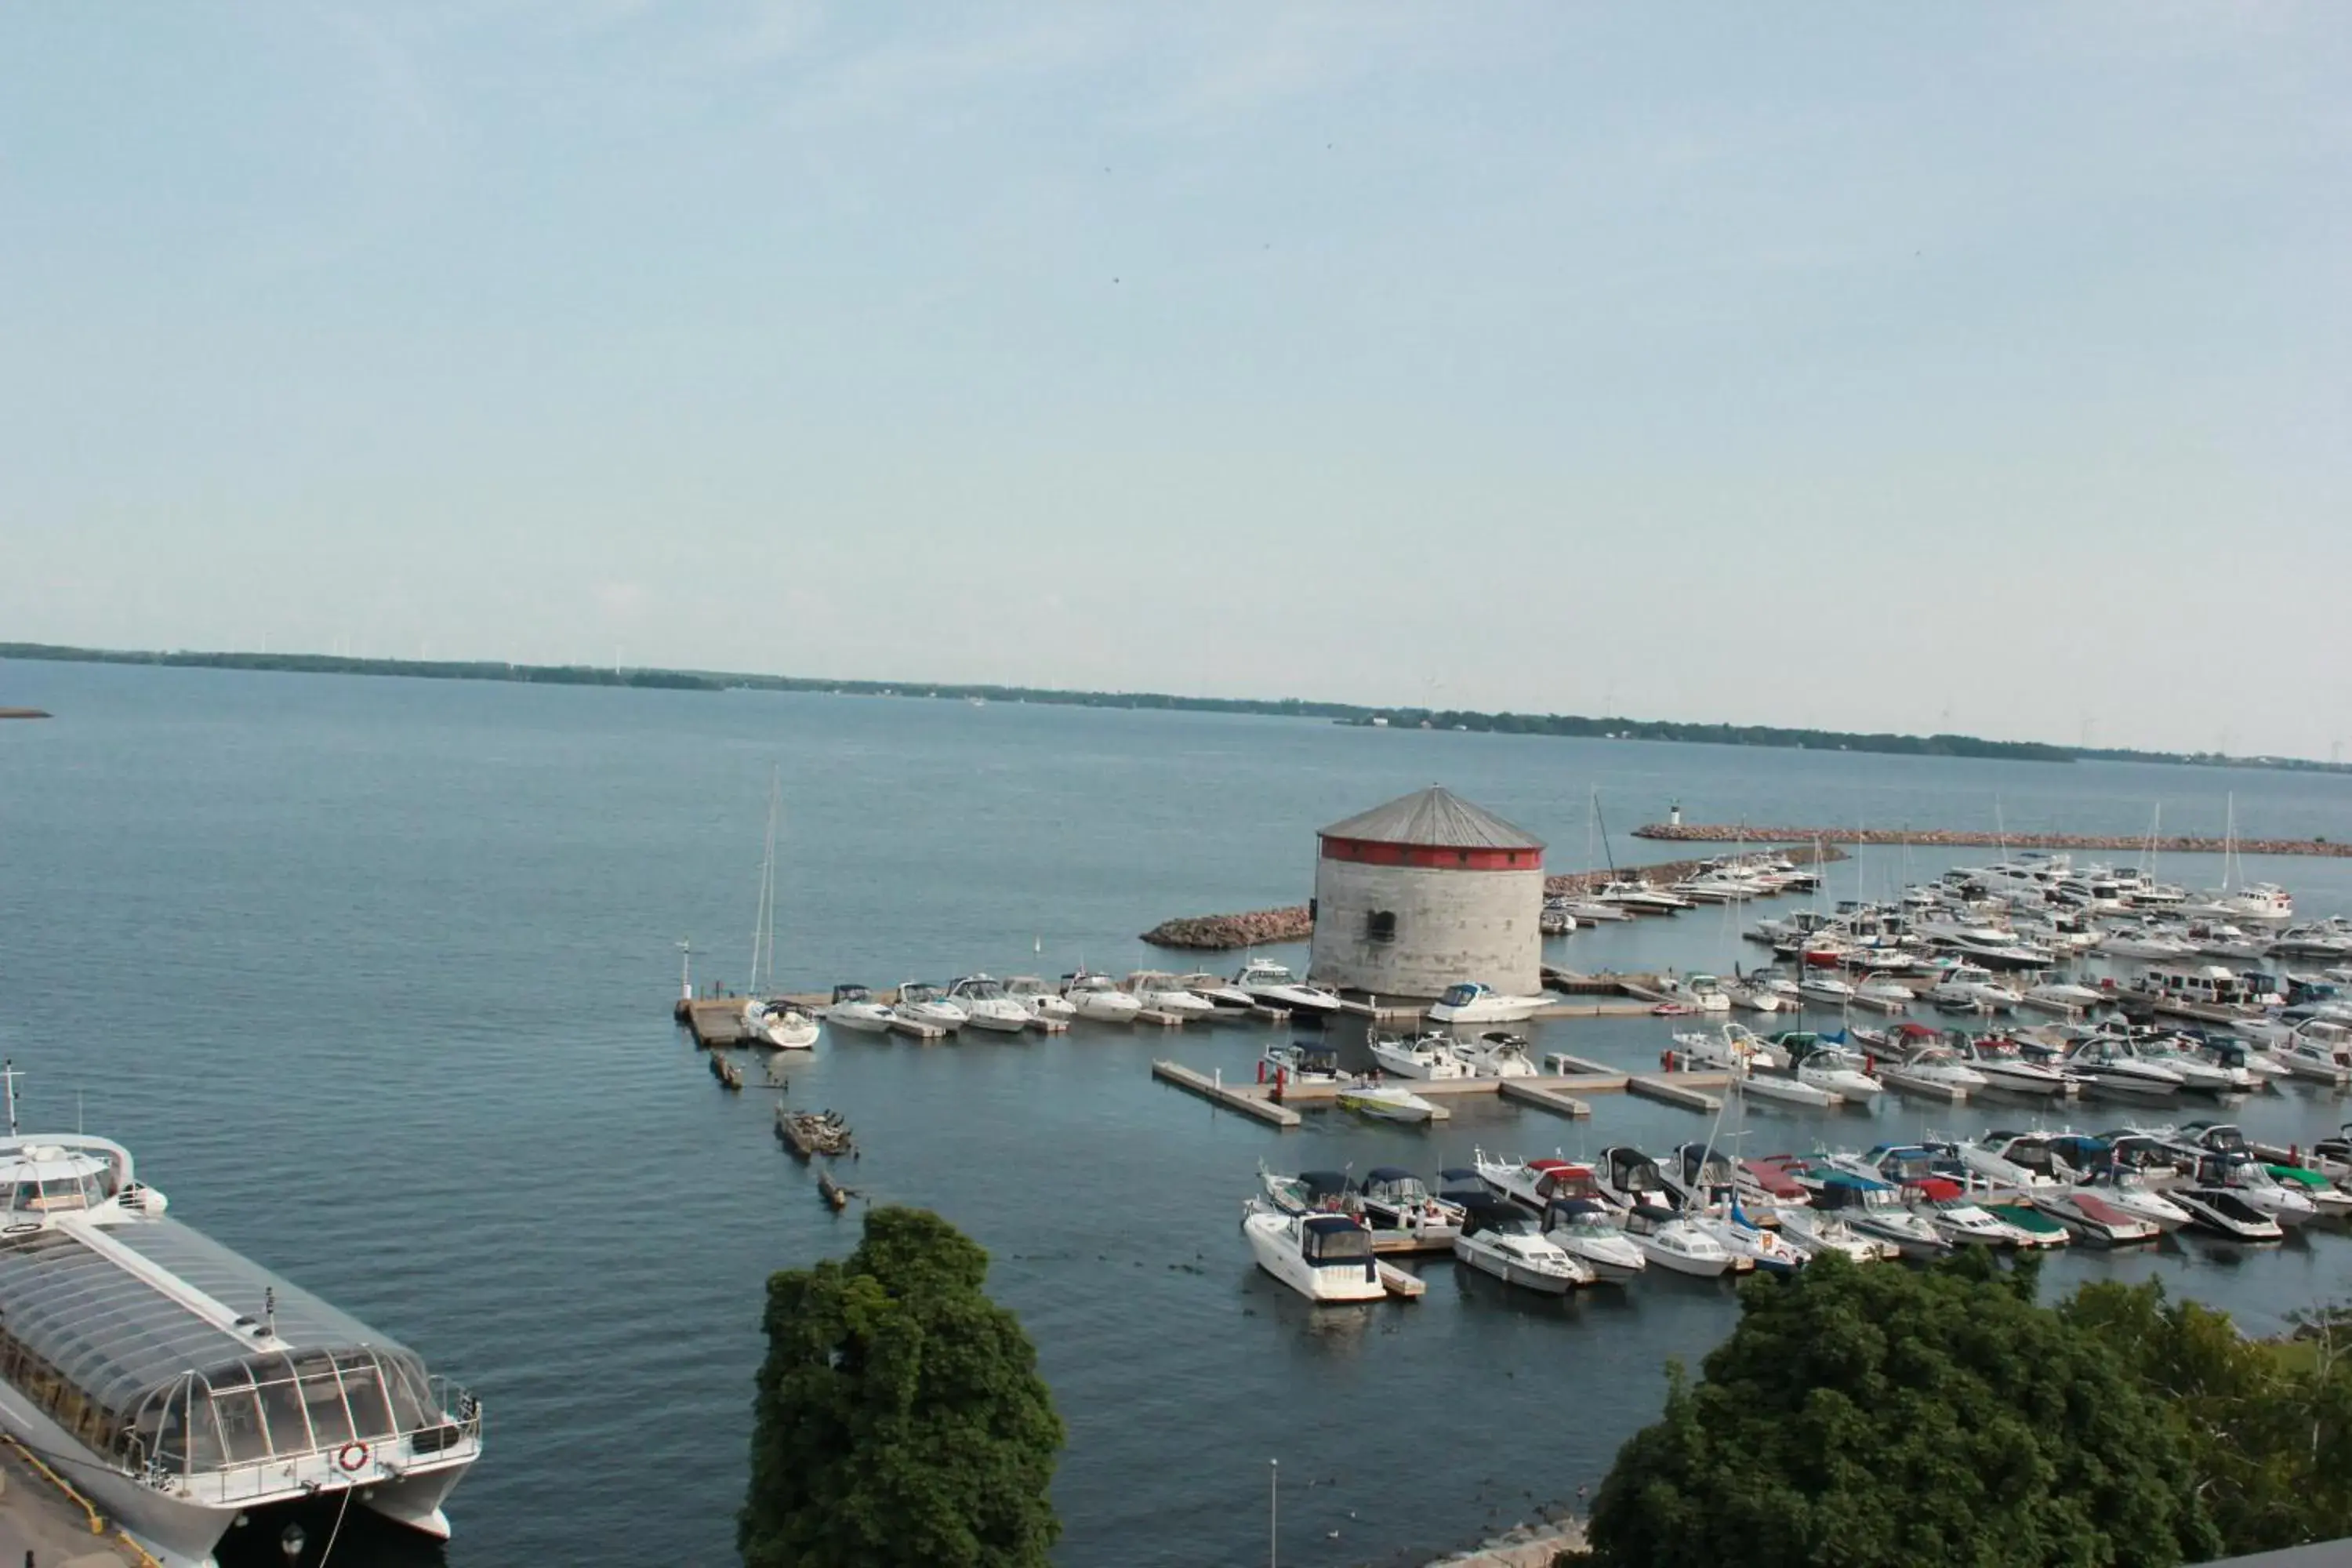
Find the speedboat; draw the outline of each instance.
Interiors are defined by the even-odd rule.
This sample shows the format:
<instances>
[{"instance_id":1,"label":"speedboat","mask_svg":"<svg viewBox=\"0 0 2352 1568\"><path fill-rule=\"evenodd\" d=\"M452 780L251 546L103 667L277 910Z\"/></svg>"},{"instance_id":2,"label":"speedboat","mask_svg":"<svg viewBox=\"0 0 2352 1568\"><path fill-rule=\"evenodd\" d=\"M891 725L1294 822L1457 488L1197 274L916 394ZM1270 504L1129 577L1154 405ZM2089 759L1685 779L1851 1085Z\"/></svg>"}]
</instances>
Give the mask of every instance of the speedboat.
<instances>
[{"instance_id":1,"label":"speedboat","mask_svg":"<svg viewBox=\"0 0 2352 1568\"><path fill-rule=\"evenodd\" d=\"M1388 1294L1378 1269L1370 1231L1355 1216L1328 1213L1289 1214L1253 1200L1245 1208L1242 1227L1259 1267L1310 1301L1320 1303L1372 1301Z\"/></svg>"},{"instance_id":2,"label":"speedboat","mask_svg":"<svg viewBox=\"0 0 2352 1568\"><path fill-rule=\"evenodd\" d=\"M1931 1197L1921 1206L1922 1215L1956 1245L2013 1247L2029 1244L2029 1237L2017 1226L1995 1215L1975 1204L1950 1184L1935 1184L1949 1190L1949 1196Z\"/></svg>"},{"instance_id":3,"label":"speedboat","mask_svg":"<svg viewBox=\"0 0 2352 1568\"><path fill-rule=\"evenodd\" d=\"M1959 1102L1990 1084L1986 1076L1963 1061L1949 1047L1932 1045L1919 1048L1906 1059L1896 1063L1879 1062L1877 1075L1887 1085L1896 1089Z\"/></svg>"},{"instance_id":4,"label":"speedboat","mask_svg":"<svg viewBox=\"0 0 2352 1568\"><path fill-rule=\"evenodd\" d=\"M2248 1203L2243 1195L2224 1188L2200 1187L2178 1189L2168 1194L2171 1201L2189 1215L2189 1226L2203 1233L2232 1240L2257 1242L2281 1239L2284 1233L2278 1221Z\"/></svg>"},{"instance_id":5,"label":"speedboat","mask_svg":"<svg viewBox=\"0 0 2352 1568\"><path fill-rule=\"evenodd\" d=\"M905 982L898 988L898 1000L893 1009L894 1017L902 1022L951 1031L959 1030L970 1018L964 1008L944 997L939 987L923 983Z\"/></svg>"},{"instance_id":6,"label":"speedboat","mask_svg":"<svg viewBox=\"0 0 2352 1568\"><path fill-rule=\"evenodd\" d=\"M1335 992L1297 980L1284 964L1269 961L1254 959L1244 963L1233 979L1235 987L1260 1004L1297 1014L1328 1016L1340 1012L1340 999Z\"/></svg>"},{"instance_id":7,"label":"speedboat","mask_svg":"<svg viewBox=\"0 0 2352 1568\"><path fill-rule=\"evenodd\" d=\"M1786 1067L1789 1055L1776 1044L1765 1042L1742 1024L1724 1022L1712 1033L1697 1029L1675 1032L1672 1037L1683 1064L1688 1067L1743 1073L1754 1066Z\"/></svg>"},{"instance_id":8,"label":"speedboat","mask_svg":"<svg viewBox=\"0 0 2352 1568\"><path fill-rule=\"evenodd\" d=\"M2338 1187L2321 1173L2300 1165L2271 1163L2263 1167L2268 1175L2288 1190L2301 1193L2312 1205L2320 1218L2340 1218L2352 1212L2352 1194Z\"/></svg>"},{"instance_id":9,"label":"speedboat","mask_svg":"<svg viewBox=\"0 0 2352 1568\"><path fill-rule=\"evenodd\" d=\"M1780 1103L1824 1109L1843 1105L1845 1098L1841 1094L1799 1077L1790 1077L1770 1072L1755 1071L1735 1076L1733 1081L1736 1090L1742 1095Z\"/></svg>"},{"instance_id":10,"label":"speedboat","mask_svg":"<svg viewBox=\"0 0 2352 1568\"><path fill-rule=\"evenodd\" d=\"M1341 1079L1336 1049L1308 1042L1269 1043L1260 1058L1260 1080L1281 1084L1297 1083L1338 1084Z\"/></svg>"},{"instance_id":11,"label":"speedboat","mask_svg":"<svg viewBox=\"0 0 2352 1568\"><path fill-rule=\"evenodd\" d=\"M0 1429L70 1479L73 1490L135 1538L146 1559L183 1567L213 1563L215 1543L246 1517L312 1498L361 1505L429 1537L446 1539L451 1529L442 1505L482 1451L482 1406L473 1394L429 1373L420 1354L173 1217L165 1194L139 1182L131 1152L110 1140L80 1134L20 1135L15 1123L15 1069L5 1068L9 1132L0 1142L0 1284L7 1354L0 1359Z\"/></svg>"},{"instance_id":12,"label":"speedboat","mask_svg":"<svg viewBox=\"0 0 2352 1568\"><path fill-rule=\"evenodd\" d=\"M2051 1190L2039 1190L2030 1194L2031 1203L2066 1227L2072 1234L2095 1245L2115 1246L2156 1239L2165 1228L2153 1220L2133 1215L2105 1197L2084 1187L2070 1186Z\"/></svg>"},{"instance_id":13,"label":"speedboat","mask_svg":"<svg viewBox=\"0 0 2352 1568\"><path fill-rule=\"evenodd\" d=\"M1632 1237L1651 1265L1677 1273L1704 1278L1717 1278L1738 1268L1738 1261L1713 1236L1685 1219L1673 1219L1656 1223L1645 1229L1633 1229Z\"/></svg>"},{"instance_id":14,"label":"speedboat","mask_svg":"<svg viewBox=\"0 0 2352 1568\"><path fill-rule=\"evenodd\" d=\"M2176 1037L2158 1034L2136 1042L2139 1058L2175 1073L2187 1091L2216 1094L2246 1092L2260 1086L2252 1071L2242 1066L2233 1068L2202 1058L2183 1048Z\"/></svg>"},{"instance_id":15,"label":"speedboat","mask_svg":"<svg viewBox=\"0 0 2352 1568\"><path fill-rule=\"evenodd\" d=\"M1482 1150L1475 1150L1473 1168L1480 1185L1494 1194L1518 1204L1532 1214L1542 1215L1555 1200L1605 1201L1592 1167L1557 1157L1531 1159L1520 1162L1487 1158Z\"/></svg>"},{"instance_id":16,"label":"speedboat","mask_svg":"<svg viewBox=\"0 0 2352 1568\"><path fill-rule=\"evenodd\" d=\"M2131 1218L2155 1226L2160 1231L2173 1231L2189 1223L2189 1213L2150 1185L2147 1178L2137 1172L2110 1163L2094 1170L2070 1191L2082 1195L2092 1196Z\"/></svg>"},{"instance_id":17,"label":"speedboat","mask_svg":"<svg viewBox=\"0 0 2352 1568\"><path fill-rule=\"evenodd\" d=\"M1623 1216L1595 1199L1575 1198L1552 1201L1543 1211L1544 1233L1563 1250L1574 1257L1601 1280L1615 1282L1629 1279L1644 1272L1648 1262L1641 1248L1626 1235Z\"/></svg>"},{"instance_id":18,"label":"speedboat","mask_svg":"<svg viewBox=\"0 0 2352 1568\"><path fill-rule=\"evenodd\" d=\"M1008 995L1001 983L983 973L959 978L950 986L947 999L963 1009L971 1026L994 1032L1019 1033L1028 1028L1032 1015L1026 1006Z\"/></svg>"},{"instance_id":19,"label":"speedboat","mask_svg":"<svg viewBox=\"0 0 2352 1568\"><path fill-rule=\"evenodd\" d=\"M2103 1030L2078 1040L2064 1055L2066 1069L2103 1091L2145 1099L2168 1098L2179 1094L2184 1084L2181 1075L2162 1065L2143 1059L2128 1036Z\"/></svg>"},{"instance_id":20,"label":"speedboat","mask_svg":"<svg viewBox=\"0 0 2352 1568\"><path fill-rule=\"evenodd\" d=\"M1108 976L1078 972L1066 977L1063 994L1079 1017L1105 1023L1134 1023L1141 1009L1141 1003L1137 997L1118 989Z\"/></svg>"},{"instance_id":21,"label":"speedboat","mask_svg":"<svg viewBox=\"0 0 2352 1568\"><path fill-rule=\"evenodd\" d=\"M1196 996L1210 1003L1217 1012L1245 1012L1256 1005L1255 998L1229 981L1207 972L1194 972L1180 976L1177 983Z\"/></svg>"},{"instance_id":22,"label":"speedboat","mask_svg":"<svg viewBox=\"0 0 2352 1568\"><path fill-rule=\"evenodd\" d=\"M868 987L857 984L838 984L834 987L832 1003L824 1011L824 1022L835 1027L870 1033L887 1033L891 1026L895 1015L890 1007L874 999Z\"/></svg>"},{"instance_id":23,"label":"speedboat","mask_svg":"<svg viewBox=\"0 0 2352 1568\"><path fill-rule=\"evenodd\" d=\"M1658 986L1662 993L1702 1014L1728 1012L1732 1001L1718 978L1711 974L1695 973L1685 979L1664 978Z\"/></svg>"},{"instance_id":24,"label":"speedboat","mask_svg":"<svg viewBox=\"0 0 2352 1568\"><path fill-rule=\"evenodd\" d=\"M744 1023L751 1037L751 1043L782 1049L813 1050L820 1034L818 1021L798 1006L782 1001L747 1000L744 1011Z\"/></svg>"},{"instance_id":25,"label":"speedboat","mask_svg":"<svg viewBox=\"0 0 2352 1568\"><path fill-rule=\"evenodd\" d=\"M2272 1057L2294 1076L2342 1086L2352 1074L2352 1030L2333 1020L2314 1017L2291 1027L2284 1040L2271 1047Z\"/></svg>"},{"instance_id":26,"label":"speedboat","mask_svg":"<svg viewBox=\"0 0 2352 1568\"><path fill-rule=\"evenodd\" d=\"M1611 904L1636 914L1652 915L1672 915L1695 907L1693 900L1654 887L1643 879L1610 881L1594 895L1598 901Z\"/></svg>"},{"instance_id":27,"label":"speedboat","mask_svg":"<svg viewBox=\"0 0 2352 1568\"><path fill-rule=\"evenodd\" d=\"M2096 951L2106 957L2165 961L2176 960L2194 955L2198 950L2190 942L2154 927L2121 928L2110 931L2099 942Z\"/></svg>"},{"instance_id":28,"label":"speedboat","mask_svg":"<svg viewBox=\"0 0 2352 1568\"><path fill-rule=\"evenodd\" d=\"M1491 1198L1467 1205L1461 1230L1452 1240L1455 1258L1507 1284L1546 1294L1563 1295L1594 1279L1593 1272L1538 1229L1535 1219L1502 1199Z\"/></svg>"},{"instance_id":29,"label":"speedboat","mask_svg":"<svg viewBox=\"0 0 2352 1568\"><path fill-rule=\"evenodd\" d=\"M1381 1166L1369 1172L1355 1193L1358 1209L1375 1231L1389 1230L1402 1232L1430 1242L1448 1240L1461 1230L1465 1211L1460 1202L1435 1197L1418 1175L1398 1167Z\"/></svg>"},{"instance_id":30,"label":"speedboat","mask_svg":"<svg viewBox=\"0 0 2352 1568\"><path fill-rule=\"evenodd\" d=\"M1729 1152L1715 1149L1709 1142L1696 1141L1678 1146L1659 1167L1664 1184L1681 1210L1686 1214L1735 1195L1740 1182L1738 1167Z\"/></svg>"},{"instance_id":31,"label":"speedboat","mask_svg":"<svg viewBox=\"0 0 2352 1568\"><path fill-rule=\"evenodd\" d=\"M1802 998L1841 1008L1853 1002L1856 992L1853 984L1822 969L1809 967L1798 982L1798 987Z\"/></svg>"},{"instance_id":32,"label":"speedboat","mask_svg":"<svg viewBox=\"0 0 2352 1568\"><path fill-rule=\"evenodd\" d=\"M1966 1037L1956 1034L1957 1048L1962 1058L1987 1080L1989 1087L2011 1093L2062 1097L2074 1094L2079 1085L2061 1069L2030 1058L2015 1041L1998 1036Z\"/></svg>"},{"instance_id":33,"label":"speedboat","mask_svg":"<svg viewBox=\"0 0 2352 1568\"><path fill-rule=\"evenodd\" d=\"M1003 983L1006 994L1029 1012L1033 1018L1046 1022L1066 1022L1076 1016L1076 1007L1039 976L1012 976Z\"/></svg>"},{"instance_id":34,"label":"speedboat","mask_svg":"<svg viewBox=\"0 0 2352 1568\"><path fill-rule=\"evenodd\" d=\"M2213 1157L2200 1163L2200 1174L2207 1178L2207 1187L2218 1185L2236 1194L2241 1200L2286 1227L2293 1228L2308 1223L2318 1216L2318 1207L2299 1184L2293 1185L2281 1182L2263 1163L2251 1158Z\"/></svg>"},{"instance_id":35,"label":"speedboat","mask_svg":"<svg viewBox=\"0 0 2352 1568\"><path fill-rule=\"evenodd\" d=\"M1141 1009L1186 1019L1209 1017L1216 1011L1215 1004L1186 988L1172 974L1157 971L1139 971L1129 974L1122 988L1136 998Z\"/></svg>"},{"instance_id":36,"label":"speedboat","mask_svg":"<svg viewBox=\"0 0 2352 1568\"><path fill-rule=\"evenodd\" d=\"M1795 1069L1798 1080L1852 1100L1869 1100L1885 1090L1885 1083L1871 1072L1868 1059L1853 1049L1823 1040L1797 1060Z\"/></svg>"},{"instance_id":37,"label":"speedboat","mask_svg":"<svg viewBox=\"0 0 2352 1568\"><path fill-rule=\"evenodd\" d=\"M2062 1172L2048 1133L1990 1130L1974 1141L1958 1145L1958 1160L1970 1172L1996 1186L2029 1191L2069 1185L2072 1171Z\"/></svg>"},{"instance_id":38,"label":"speedboat","mask_svg":"<svg viewBox=\"0 0 2352 1568\"><path fill-rule=\"evenodd\" d=\"M1889 1245L1904 1258L1931 1259L1948 1255L1953 1246L1937 1227L1905 1205L1894 1184L1844 1171L1831 1171L1809 1179L1815 1194L1811 1214L1838 1218L1866 1237Z\"/></svg>"},{"instance_id":39,"label":"speedboat","mask_svg":"<svg viewBox=\"0 0 2352 1568\"><path fill-rule=\"evenodd\" d=\"M1786 1005L1793 1005L1792 1000L1771 989L1747 979L1740 979L1724 986L1724 994L1735 1006L1764 1014L1777 1013Z\"/></svg>"},{"instance_id":40,"label":"speedboat","mask_svg":"<svg viewBox=\"0 0 2352 1568\"><path fill-rule=\"evenodd\" d=\"M1809 1260L1809 1254L1770 1230L1756 1224L1736 1202L1724 1206L1709 1208L1686 1216L1686 1223L1710 1237L1734 1261L1735 1268L1744 1261L1749 1268L1781 1274L1793 1273Z\"/></svg>"},{"instance_id":41,"label":"speedboat","mask_svg":"<svg viewBox=\"0 0 2352 1568\"><path fill-rule=\"evenodd\" d=\"M1614 1146L1603 1150L1594 1172L1601 1196L1636 1218L1662 1222L1673 1218L1677 1208L1657 1162L1633 1146Z\"/></svg>"},{"instance_id":42,"label":"speedboat","mask_svg":"<svg viewBox=\"0 0 2352 1568\"><path fill-rule=\"evenodd\" d=\"M1433 1022L1449 1025L1506 1024L1525 1021L1546 1003L1542 996L1517 996L1500 994L1482 983L1467 982L1452 985L1427 1013Z\"/></svg>"},{"instance_id":43,"label":"speedboat","mask_svg":"<svg viewBox=\"0 0 2352 1568\"><path fill-rule=\"evenodd\" d=\"M1261 1163L1258 1171L1261 1191L1265 1200L1284 1212L1299 1214L1318 1212L1360 1214L1360 1205L1346 1171L1311 1170L1286 1176L1272 1171Z\"/></svg>"},{"instance_id":44,"label":"speedboat","mask_svg":"<svg viewBox=\"0 0 2352 1568\"><path fill-rule=\"evenodd\" d=\"M1893 1243L1864 1235L1835 1214L1819 1211L1809 1205L1778 1210L1779 1228L1782 1237L1812 1256L1834 1250L1855 1263L1868 1263L1898 1258L1901 1250Z\"/></svg>"},{"instance_id":45,"label":"speedboat","mask_svg":"<svg viewBox=\"0 0 2352 1568\"><path fill-rule=\"evenodd\" d=\"M1873 972L1854 985L1853 999L1856 1005L1875 1007L1887 1012L1899 1012L1910 1006L1918 998L1913 988L1884 972Z\"/></svg>"},{"instance_id":46,"label":"speedboat","mask_svg":"<svg viewBox=\"0 0 2352 1568\"><path fill-rule=\"evenodd\" d=\"M1538 1077L1539 1072L1528 1055L1528 1043L1525 1037L1490 1030L1467 1042L1456 1041L1452 1047L1454 1057L1471 1068L1471 1076L1483 1079L1508 1079Z\"/></svg>"},{"instance_id":47,"label":"speedboat","mask_svg":"<svg viewBox=\"0 0 2352 1568\"><path fill-rule=\"evenodd\" d=\"M2078 1016L2091 1009L2105 1005L2108 998L2095 988L2066 982L2046 981L2028 988L2021 995L2022 1005L2065 1017Z\"/></svg>"},{"instance_id":48,"label":"speedboat","mask_svg":"<svg viewBox=\"0 0 2352 1568\"><path fill-rule=\"evenodd\" d=\"M1451 1110L1398 1086L1358 1082L1342 1086L1337 1093L1337 1102L1341 1108L1385 1121L1415 1125L1451 1119Z\"/></svg>"},{"instance_id":49,"label":"speedboat","mask_svg":"<svg viewBox=\"0 0 2352 1568\"><path fill-rule=\"evenodd\" d=\"M1370 1043L1370 1051L1380 1069L1402 1078L1423 1080L1463 1079L1475 1076L1471 1064L1456 1055L1453 1037L1442 1032L1433 1031L1415 1037L1376 1037Z\"/></svg>"}]
</instances>

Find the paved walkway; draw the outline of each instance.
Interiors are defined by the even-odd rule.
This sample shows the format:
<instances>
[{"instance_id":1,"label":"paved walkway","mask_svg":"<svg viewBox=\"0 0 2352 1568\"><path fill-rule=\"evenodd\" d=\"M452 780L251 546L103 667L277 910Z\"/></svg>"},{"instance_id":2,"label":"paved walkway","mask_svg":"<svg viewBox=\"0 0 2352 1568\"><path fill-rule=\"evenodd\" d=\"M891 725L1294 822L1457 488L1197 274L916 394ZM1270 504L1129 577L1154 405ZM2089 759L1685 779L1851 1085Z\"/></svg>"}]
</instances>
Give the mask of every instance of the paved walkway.
<instances>
[{"instance_id":1,"label":"paved walkway","mask_svg":"<svg viewBox=\"0 0 2352 1568\"><path fill-rule=\"evenodd\" d=\"M86 1513L38 1473L30 1468L13 1449L0 1444L0 1566L16 1568L30 1562L37 1568L131 1568L141 1560L111 1536L92 1535Z\"/></svg>"}]
</instances>

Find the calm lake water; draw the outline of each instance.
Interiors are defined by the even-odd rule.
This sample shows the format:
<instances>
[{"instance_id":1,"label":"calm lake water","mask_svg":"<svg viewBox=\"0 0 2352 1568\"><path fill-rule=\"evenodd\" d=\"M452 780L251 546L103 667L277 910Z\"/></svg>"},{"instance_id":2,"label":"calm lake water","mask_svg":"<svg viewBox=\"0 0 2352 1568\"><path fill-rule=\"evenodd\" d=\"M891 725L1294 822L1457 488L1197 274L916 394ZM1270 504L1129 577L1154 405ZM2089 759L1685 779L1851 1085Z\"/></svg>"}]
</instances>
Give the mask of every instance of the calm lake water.
<instances>
[{"instance_id":1,"label":"calm lake water","mask_svg":"<svg viewBox=\"0 0 2352 1568\"><path fill-rule=\"evenodd\" d=\"M1585 865L1589 786L1622 831L1681 802L1690 818L2143 832L2159 801L2167 831L2221 831L2228 792L2247 835L2352 833L2352 779L2263 772L1988 763L1355 729L1265 719L740 693L705 695L6 662L0 700L52 709L53 721L0 726L0 1041L25 1069L30 1125L87 1125L129 1142L179 1215L403 1337L486 1397L490 1449L454 1501L449 1564L732 1563L764 1278L855 1243L770 1135L767 1095L724 1096L669 1021L681 937L694 941L698 978L740 981L747 968L770 768L781 766L786 807L778 961L793 986L1137 965L1136 933L1165 917L1302 900L1318 826L1436 779L1549 837L1556 868ZM1598 1481L1623 1437L1656 1414L1665 1358L1702 1356L1733 1321L1729 1288L1668 1278L1544 1304L1433 1262L1429 1299L1413 1306L1318 1313L1253 1271L1235 1221L1256 1166L1453 1165L1476 1147L1521 1153L1633 1142L1658 1152L1706 1131L1700 1117L1639 1100L1604 1098L1589 1125L1484 1105L1426 1134L1318 1115L1283 1135L1150 1082L1154 1054L1246 1076L1266 1037L1255 1029L1137 1036L1083 1027L1060 1039L926 1047L852 1037L793 1067L793 1100L848 1114L866 1152L851 1180L876 1198L937 1207L992 1252L992 1288L1027 1324L1071 1433L1057 1487L1068 1565L1249 1562L1264 1552L1267 1459L1282 1459L1285 1563L1413 1562ZM2352 1237L2326 1234L2251 1255L2202 1246L2058 1261L2059 1279L2155 1274L2266 1325L2294 1306L2352 1292ZM1570 964L1725 968L1749 956L1720 913L1552 943ZM1928 1112L1895 1103L1878 1118L1755 1113L1750 1150L1864 1144L1925 1126L1971 1133L2016 1110ZM1546 1025L1536 1047L1652 1063L1670 1026L1645 1018ZM2308 1142L2348 1113L2300 1085L2235 1110L2249 1128ZM2248 868L2289 884L2311 914L2352 909L2352 864L2299 860ZM1833 871L1841 893L1950 863L1878 849ZM437 1555L372 1536L337 1548L338 1562L419 1564ZM2220 868L2177 858L2164 874L2200 886ZM1620 837L1620 861L1673 854Z\"/></svg>"}]
</instances>

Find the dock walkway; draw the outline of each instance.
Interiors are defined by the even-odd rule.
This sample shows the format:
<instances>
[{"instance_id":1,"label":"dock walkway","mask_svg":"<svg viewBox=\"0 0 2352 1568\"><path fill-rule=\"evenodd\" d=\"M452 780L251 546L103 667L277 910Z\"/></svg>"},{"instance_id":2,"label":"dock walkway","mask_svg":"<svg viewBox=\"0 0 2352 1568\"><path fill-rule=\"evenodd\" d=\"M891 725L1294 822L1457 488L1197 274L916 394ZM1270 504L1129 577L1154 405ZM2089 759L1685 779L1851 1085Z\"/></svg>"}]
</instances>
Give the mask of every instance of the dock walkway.
<instances>
[{"instance_id":1,"label":"dock walkway","mask_svg":"<svg viewBox=\"0 0 2352 1568\"><path fill-rule=\"evenodd\" d=\"M1577 1071L1530 1078L1427 1080L1392 1079L1386 1081L1430 1100L1444 1100L1486 1095L1573 1119L1589 1119L1592 1110L1583 1095L1627 1091L1689 1110L1711 1113L1720 1107L1719 1098L1703 1091L1726 1087L1729 1075L1719 1071L1688 1071L1633 1075L1577 1058L1556 1058ZM1294 1107L1334 1104L1345 1085L1334 1082L1295 1082L1285 1085L1278 1098L1272 1083L1231 1083L1163 1058L1151 1063L1152 1078L1281 1129L1297 1127L1301 1118Z\"/></svg>"}]
</instances>

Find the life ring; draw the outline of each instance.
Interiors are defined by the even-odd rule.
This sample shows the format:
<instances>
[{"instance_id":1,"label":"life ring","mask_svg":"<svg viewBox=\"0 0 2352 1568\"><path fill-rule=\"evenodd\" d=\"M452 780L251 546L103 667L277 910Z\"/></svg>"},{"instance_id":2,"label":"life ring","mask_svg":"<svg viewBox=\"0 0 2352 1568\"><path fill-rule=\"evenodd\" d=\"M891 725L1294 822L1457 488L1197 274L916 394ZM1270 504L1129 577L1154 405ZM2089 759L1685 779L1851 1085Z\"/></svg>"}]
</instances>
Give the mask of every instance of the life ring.
<instances>
[{"instance_id":1,"label":"life ring","mask_svg":"<svg viewBox=\"0 0 2352 1568\"><path fill-rule=\"evenodd\" d=\"M368 1462L370 1451L366 1443L352 1440L339 1450L335 1459L339 1468L346 1473L353 1473L360 1469Z\"/></svg>"}]
</instances>

